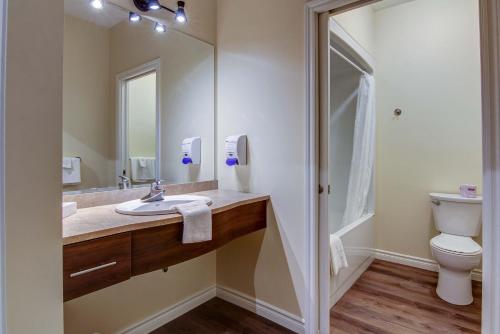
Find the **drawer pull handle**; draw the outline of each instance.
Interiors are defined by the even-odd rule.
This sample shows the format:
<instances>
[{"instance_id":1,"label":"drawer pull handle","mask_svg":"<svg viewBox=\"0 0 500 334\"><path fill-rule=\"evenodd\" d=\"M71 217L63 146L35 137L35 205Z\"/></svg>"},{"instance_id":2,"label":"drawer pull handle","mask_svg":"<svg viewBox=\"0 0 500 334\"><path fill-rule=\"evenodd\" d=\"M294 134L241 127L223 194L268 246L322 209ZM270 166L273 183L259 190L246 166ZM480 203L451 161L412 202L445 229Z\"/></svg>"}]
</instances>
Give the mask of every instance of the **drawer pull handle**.
<instances>
[{"instance_id":1,"label":"drawer pull handle","mask_svg":"<svg viewBox=\"0 0 500 334\"><path fill-rule=\"evenodd\" d=\"M74 273L70 274L70 278L72 278L87 274L92 272L116 265L118 263L116 261L109 263L105 264L95 267L84 270Z\"/></svg>"}]
</instances>

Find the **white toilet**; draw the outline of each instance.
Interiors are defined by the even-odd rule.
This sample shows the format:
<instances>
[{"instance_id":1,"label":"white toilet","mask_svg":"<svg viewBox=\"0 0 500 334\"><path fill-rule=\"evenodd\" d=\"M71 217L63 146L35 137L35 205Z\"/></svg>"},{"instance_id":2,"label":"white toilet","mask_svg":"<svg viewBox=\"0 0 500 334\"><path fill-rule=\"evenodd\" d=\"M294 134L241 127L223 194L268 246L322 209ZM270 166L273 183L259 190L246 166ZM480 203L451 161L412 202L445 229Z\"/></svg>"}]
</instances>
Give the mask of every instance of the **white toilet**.
<instances>
[{"instance_id":1,"label":"white toilet","mask_svg":"<svg viewBox=\"0 0 500 334\"><path fill-rule=\"evenodd\" d=\"M442 233L430 240L433 255L439 265L439 279L436 291L440 298L452 304L459 305L467 305L473 302L471 279L471 273L473 269L478 267L481 261L482 247L471 238L480 234L481 225L482 197L466 198L456 194L450 194L430 193L436 229Z\"/></svg>"}]
</instances>

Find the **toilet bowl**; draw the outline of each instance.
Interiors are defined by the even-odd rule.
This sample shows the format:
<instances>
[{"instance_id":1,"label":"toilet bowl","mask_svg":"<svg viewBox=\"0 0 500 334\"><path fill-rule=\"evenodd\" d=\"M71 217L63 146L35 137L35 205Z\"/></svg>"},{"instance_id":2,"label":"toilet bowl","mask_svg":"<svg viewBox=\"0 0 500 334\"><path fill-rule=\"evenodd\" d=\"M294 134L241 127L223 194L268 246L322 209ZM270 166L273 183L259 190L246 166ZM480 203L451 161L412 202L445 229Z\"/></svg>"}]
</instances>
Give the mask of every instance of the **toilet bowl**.
<instances>
[{"instance_id":1,"label":"toilet bowl","mask_svg":"<svg viewBox=\"0 0 500 334\"><path fill-rule=\"evenodd\" d=\"M481 197L471 198L466 198L456 194L447 194L431 193L431 198L433 214L436 228L441 234L431 239L430 244L433 256L439 265L439 277L436 291L439 297L452 304L459 305L467 305L473 303L471 275L472 270L480 265L482 252L482 247L471 238L479 235L481 224Z\"/></svg>"},{"instance_id":2,"label":"toilet bowl","mask_svg":"<svg viewBox=\"0 0 500 334\"><path fill-rule=\"evenodd\" d=\"M473 239L469 237L457 236L443 233L430 240L432 253L439 265L439 274L438 285L436 291L439 297L452 304L459 305L470 305L473 301L471 278L471 273L473 269L478 267L481 261L482 249Z\"/></svg>"}]
</instances>

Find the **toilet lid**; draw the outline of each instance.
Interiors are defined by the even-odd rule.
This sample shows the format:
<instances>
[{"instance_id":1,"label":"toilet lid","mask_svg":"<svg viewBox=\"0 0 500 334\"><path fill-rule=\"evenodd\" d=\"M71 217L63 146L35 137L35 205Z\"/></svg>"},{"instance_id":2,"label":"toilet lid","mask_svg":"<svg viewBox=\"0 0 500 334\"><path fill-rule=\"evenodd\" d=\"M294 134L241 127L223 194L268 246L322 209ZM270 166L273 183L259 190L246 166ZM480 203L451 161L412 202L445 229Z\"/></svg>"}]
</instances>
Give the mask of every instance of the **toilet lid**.
<instances>
[{"instance_id":1,"label":"toilet lid","mask_svg":"<svg viewBox=\"0 0 500 334\"><path fill-rule=\"evenodd\" d=\"M481 246L469 237L459 236L447 234L442 233L431 240L432 245L445 251L467 255L470 255L480 253L482 250Z\"/></svg>"}]
</instances>

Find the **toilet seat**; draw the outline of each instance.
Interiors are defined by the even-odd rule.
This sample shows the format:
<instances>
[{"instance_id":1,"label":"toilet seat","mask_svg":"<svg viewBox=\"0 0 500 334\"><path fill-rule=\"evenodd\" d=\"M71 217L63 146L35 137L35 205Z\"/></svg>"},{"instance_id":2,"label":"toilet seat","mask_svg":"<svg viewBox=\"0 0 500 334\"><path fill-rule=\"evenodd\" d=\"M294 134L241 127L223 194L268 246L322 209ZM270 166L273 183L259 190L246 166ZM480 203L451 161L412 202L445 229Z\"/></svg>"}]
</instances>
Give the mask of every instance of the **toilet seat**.
<instances>
[{"instance_id":1,"label":"toilet seat","mask_svg":"<svg viewBox=\"0 0 500 334\"><path fill-rule=\"evenodd\" d=\"M431 246L440 250L444 252L456 255L465 256L475 256L482 253L482 249L480 245L475 242L472 238L468 237L453 235L443 233L431 239Z\"/></svg>"}]
</instances>

